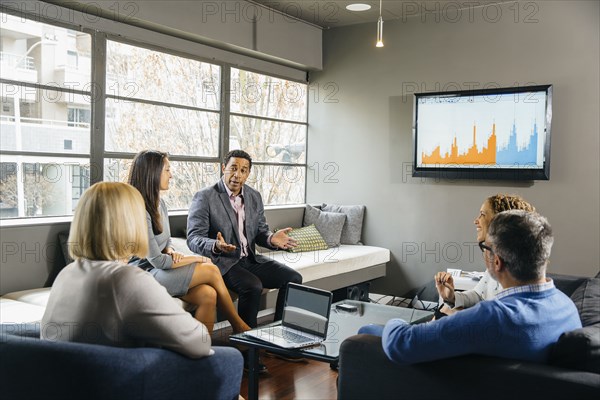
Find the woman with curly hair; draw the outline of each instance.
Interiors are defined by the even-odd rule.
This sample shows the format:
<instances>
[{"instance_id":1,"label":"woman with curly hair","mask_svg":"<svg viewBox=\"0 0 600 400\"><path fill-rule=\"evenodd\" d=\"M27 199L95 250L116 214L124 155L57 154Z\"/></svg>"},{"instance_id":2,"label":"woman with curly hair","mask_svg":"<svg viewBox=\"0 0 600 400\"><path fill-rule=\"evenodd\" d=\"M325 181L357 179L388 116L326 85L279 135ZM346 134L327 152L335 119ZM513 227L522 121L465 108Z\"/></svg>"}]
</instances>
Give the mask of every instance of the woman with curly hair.
<instances>
[{"instance_id":1,"label":"woman with curly hair","mask_svg":"<svg viewBox=\"0 0 600 400\"><path fill-rule=\"evenodd\" d=\"M207 327L211 334L215 321L215 305L219 306L236 334L251 329L237 313L219 270L210 259L199 255L185 255L174 250L172 246L167 208L159 193L168 189L171 178L170 163L167 153L151 150L145 150L137 154L133 161L129 176L129 184L138 189L144 199L148 229L149 252L146 258L133 257L129 262L130 265L135 265L149 272L159 283L165 287L170 295L197 306L194 316Z\"/></svg>"},{"instance_id":2,"label":"woman with curly hair","mask_svg":"<svg viewBox=\"0 0 600 400\"><path fill-rule=\"evenodd\" d=\"M481 279L473 289L461 292L456 292L454 288L454 284L452 276L446 272L438 272L434 278L437 290L446 305L439 311L449 315L459 310L473 306L483 300L491 299L502 289L501 285L490 276L486 269ZM477 243L485 241L488 227L494 216L499 213L504 211L518 209L530 212L534 212L535 208L529 203L521 197L517 195L511 195L497 194L486 199L482 205L478 215L474 221L477 233Z\"/></svg>"}]
</instances>

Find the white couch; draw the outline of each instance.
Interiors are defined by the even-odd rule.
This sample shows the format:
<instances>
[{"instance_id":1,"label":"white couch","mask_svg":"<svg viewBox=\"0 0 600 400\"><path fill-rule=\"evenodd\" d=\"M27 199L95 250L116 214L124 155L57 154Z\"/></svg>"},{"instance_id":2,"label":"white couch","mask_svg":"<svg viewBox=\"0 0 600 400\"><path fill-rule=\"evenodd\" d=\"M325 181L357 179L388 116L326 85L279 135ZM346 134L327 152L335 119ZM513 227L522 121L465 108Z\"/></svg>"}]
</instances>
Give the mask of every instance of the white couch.
<instances>
[{"instance_id":1,"label":"white couch","mask_svg":"<svg viewBox=\"0 0 600 400\"><path fill-rule=\"evenodd\" d=\"M357 245L341 245L341 246L324 250L299 253L289 253L281 251L263 253L293 268L302 274L304 284L332 291L385 276L386 272L386 264L390 258L390 253L388 249L378 247ZM36 322L41 321L51 288L38 288L10 293L0 297L0 323L13 323ZM276 291L270 291L264 295L262 308L274 307ZM179 238L174 238L174 246L182 251L186 240Z\"/></svg>"},{"instance_id":2,"label":"white couch","mask_svg":"<svg viewBox=\"0 0 600 400\"><path fill-rule=\"evenodd\" d=\"M360 245L343 245L324 250L296 253L290 253L283 251L270 251L262 249L263 254L287 265L299 272L303 277L303 284L331 291L348 287L386 276L386 264L390 259L390 251L384 248ZM41 321L51 288L37 288L9 293L0 298L0 323L15 323L36 322ZM260 309L274 308L277 290L265 290ZM301 226L303 212L297 210L292 212L286 213L289 220L284 222L285 226ZM173 245L176 250L191 255L184 238L173 237Z\"/></svg>"}]
</instances>

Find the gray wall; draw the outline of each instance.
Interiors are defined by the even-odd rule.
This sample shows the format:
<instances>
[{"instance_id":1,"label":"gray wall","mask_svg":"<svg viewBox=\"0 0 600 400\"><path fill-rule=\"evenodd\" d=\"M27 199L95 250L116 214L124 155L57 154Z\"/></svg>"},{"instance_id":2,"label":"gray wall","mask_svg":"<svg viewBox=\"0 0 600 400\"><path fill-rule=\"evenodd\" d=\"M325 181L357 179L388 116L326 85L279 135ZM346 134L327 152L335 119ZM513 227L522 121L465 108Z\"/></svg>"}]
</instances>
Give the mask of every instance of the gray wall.
<instances>
[{"instance_id":1,"label":"gray wall","mask_svg":"<svg viewBox=\"0 0 600 400\"><path fill-rule=\"evenodd\" d=\"M600 104L599 1L542 1L505 5L491 9L478 8L464 11L462 17L450 12L435 16L430 14L396 21L385 21L383 49L374 48L376 23L333 29L324 33L324 71L311 74L312 85L319 88L329 87L331 96L313 96L309 109L309 164L315 167L308 174L307 201L367 205L364 243L388 247L393 252L387 278L375 284L374 291L400 294L431 279L435 272L449 267L484 270L479 250L473 248L476 234L473 221L485 197L500 192L518 193L533 203L542 214L548 217L554 228L556 239L549 271L591 276L598 272L600 232L599 115ZM551 171L551 181L528 182L452 181L412 178L410 172L412 137L412 94L415 85L422 91L466 89L493 84L513 87L516 83L554 84ZM502 16L492 23L499 9Z\"/></svg>"}]
</instances>

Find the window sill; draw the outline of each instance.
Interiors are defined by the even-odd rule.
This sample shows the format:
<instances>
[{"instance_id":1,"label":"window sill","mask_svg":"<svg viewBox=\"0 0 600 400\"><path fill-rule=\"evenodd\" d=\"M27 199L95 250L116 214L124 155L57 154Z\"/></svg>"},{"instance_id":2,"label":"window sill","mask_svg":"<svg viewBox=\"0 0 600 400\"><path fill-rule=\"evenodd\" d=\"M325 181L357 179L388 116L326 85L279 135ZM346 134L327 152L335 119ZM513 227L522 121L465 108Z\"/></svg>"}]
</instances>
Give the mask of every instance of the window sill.
<instances>
[{"instance_id":1,"label":"window sill","mask_svg":"<svg viewBox=\"0 0 600 400\"><path fill-rule=\"evenodd\" d=\"M58 217L40 217L20 218L6 219L0 220L0 228L15 227L37 226L44 225L57 225L71 222L74 216L60 216ZM305 208L305 204L297 204L293 205L279 205L265 206L265 210L281 210L290 209ZM169 212L169 216L188 216L188 210L174 210Z\"/></svg>"},{"instance_id":2,"label":"window sill","mask_svg":"<svg viewBox=\"0 0 600 400\"><path fill-rule=\"evenodd\" d=\"M56 225L60 224L69 223L72 221L73 216L62 216L58 217L42 217L20 218L6 219L0 220L0 228L11 227L39 226L40 225Z\"/></svg>"}]
</instances>

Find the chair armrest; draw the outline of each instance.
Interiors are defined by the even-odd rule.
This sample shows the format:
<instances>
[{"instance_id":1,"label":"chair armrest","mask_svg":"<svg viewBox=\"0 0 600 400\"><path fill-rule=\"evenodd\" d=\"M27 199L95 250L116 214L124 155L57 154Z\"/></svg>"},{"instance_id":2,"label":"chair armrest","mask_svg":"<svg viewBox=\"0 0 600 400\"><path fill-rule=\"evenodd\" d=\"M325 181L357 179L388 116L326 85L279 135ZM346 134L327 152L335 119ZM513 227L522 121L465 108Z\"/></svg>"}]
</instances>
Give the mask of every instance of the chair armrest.
<instances>
[{"instance_id":1,"label":"chair armrest","mask_svg":"<svg viewBox=\"0 0 600 400\"><path fill-rule=\"evenodd\" d=\"M0 385L4 397L11 398L79 399L131 399L135 398L156 399L174 398L179 400L205 398L230 400L238 398L243 371L243 361L240 351L231 347L213 347L215 354L201 359L191 359L168 350L155 348L124 348L69 342L53 342L30 337L3 333L0 337Z\"/></svg>"},{"instance_id":2,"label":"chair armrest","mask_svg":"<svg viewBox=\"0 0 600 400\"><path fill-rule=\"evenodd\" d=\"M581 399L597 397L600 389L600 375L596 374L564 369L548 365L484 356L465 356L406 366L401 366L390 361L382 350L381 338L369 335L355 335L344 341L340 349L340 358L338 388L338 399L362 399L366 398L389 399L431 399L466 398L506 399L511 397L518 398L526 397L552 399L576 398Z\"/></svg>"}]
</instances>

